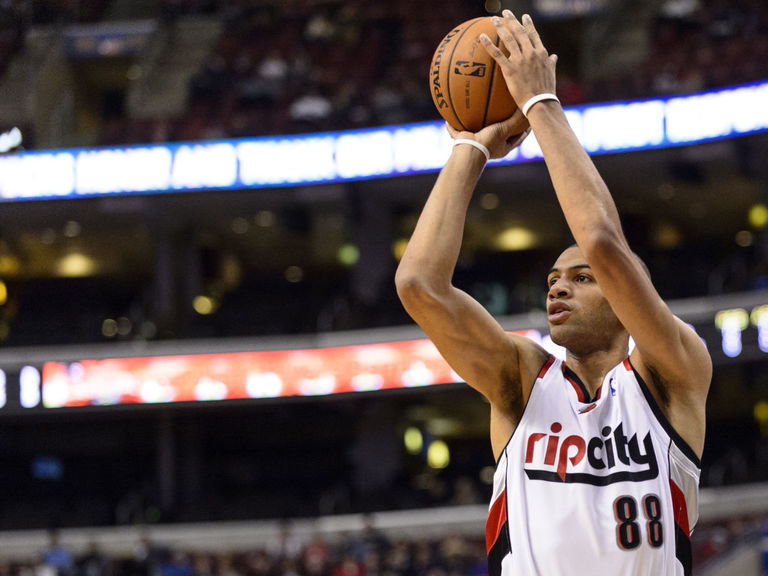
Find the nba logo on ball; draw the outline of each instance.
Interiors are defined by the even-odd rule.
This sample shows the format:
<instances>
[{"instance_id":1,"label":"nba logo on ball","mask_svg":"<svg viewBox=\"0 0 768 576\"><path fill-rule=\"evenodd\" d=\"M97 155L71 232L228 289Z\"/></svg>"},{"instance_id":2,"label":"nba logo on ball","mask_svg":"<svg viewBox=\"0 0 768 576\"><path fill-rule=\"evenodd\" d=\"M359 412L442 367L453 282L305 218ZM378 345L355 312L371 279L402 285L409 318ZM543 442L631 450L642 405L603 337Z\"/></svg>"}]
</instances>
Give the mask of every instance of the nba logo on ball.
<instances>
[{"instance_id":1,"label":"nba logo on ball","mask_svg":"<svg viewBox=\"0 0 768 576\"><path fill-rule=\"evenodd\" d=\"M465 61L458 61L455 63L454 74L466 76L481 77L485 77L487 68L485 63Z\"/></svg>"},{"instance_id":2,"label":"nba logo on ball","mask_svg":"<svg viewBox=\"0 0 768 576\"><path fill-rule=\"evenodd\" d=\"M476 131L490 124L507 119L516 111L516 105L508 90L502 73L498 65L482 46L478 38L483 32L507 55L506 47L500 40L490 17L478 17L462 23L451 30L437 46L429 70L430 91L437 111L454 129Z\"/></svg>"}]
</instances>

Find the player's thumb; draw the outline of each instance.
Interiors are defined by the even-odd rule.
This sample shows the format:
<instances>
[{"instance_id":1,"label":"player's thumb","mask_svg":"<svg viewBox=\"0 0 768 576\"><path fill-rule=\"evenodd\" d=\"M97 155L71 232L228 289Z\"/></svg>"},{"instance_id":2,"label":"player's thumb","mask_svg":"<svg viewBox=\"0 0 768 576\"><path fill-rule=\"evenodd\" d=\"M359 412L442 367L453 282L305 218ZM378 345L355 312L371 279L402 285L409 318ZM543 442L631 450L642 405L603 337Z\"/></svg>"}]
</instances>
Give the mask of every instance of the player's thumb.
<instances>
[{"instance_id":1,"label":"player's thumb","mask_svg":"<svg viewBox=\"0 0 768 576\"><path fill-rule=\"evenodd\" d=\"M522 114L522 110L518 108L513 115L502 122L501 127L505 138L521 133L528 125L527 118Z\"/></svg>"},{"instance_id":2,"label":"player's thumb","mask_svg":"<svg viewBox=\"0 0 768 576\"><path fill-rule=\"evenodd\" d=\"M558 60L558 55L556 54L551 54L549 57L552 62L556 65Z\"/></svg>"}]
</instances>

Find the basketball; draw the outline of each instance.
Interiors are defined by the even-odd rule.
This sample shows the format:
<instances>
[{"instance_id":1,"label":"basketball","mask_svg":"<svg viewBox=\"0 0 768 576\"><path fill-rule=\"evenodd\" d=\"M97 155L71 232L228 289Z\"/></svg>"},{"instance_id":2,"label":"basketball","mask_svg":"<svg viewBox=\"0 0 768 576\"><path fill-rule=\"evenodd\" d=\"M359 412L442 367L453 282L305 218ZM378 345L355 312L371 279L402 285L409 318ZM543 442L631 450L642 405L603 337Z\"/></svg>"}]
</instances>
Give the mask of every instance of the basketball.
<instances>
[{"instance_id":1,"label":"basketball","mask_svg":"<svg viewBox=\"0 0 768 576\"><path fill-rule=\"evenodd\" d=\"M509 118L517 107L508 91L500 68L479 41L479 35L484 33L507 54L508 52L499 39L490 17L478 17L462 23L449 32L438 45L431 62L429 76L430 90L433 101L440 115L455 129L475 132L488 125Z\"/></svg>"}]
</instances>

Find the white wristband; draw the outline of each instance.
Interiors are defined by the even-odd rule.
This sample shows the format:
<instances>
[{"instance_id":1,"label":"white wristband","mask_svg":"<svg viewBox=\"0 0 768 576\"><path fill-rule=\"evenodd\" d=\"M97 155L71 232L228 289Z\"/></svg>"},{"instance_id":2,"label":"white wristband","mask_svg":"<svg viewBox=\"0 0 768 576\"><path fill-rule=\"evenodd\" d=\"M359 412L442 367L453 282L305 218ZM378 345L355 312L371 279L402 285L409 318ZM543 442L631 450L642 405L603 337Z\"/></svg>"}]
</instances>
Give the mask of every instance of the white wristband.
<instances>
[{"instance_id":1,"label":"white wristband","mask_svg":"<svg viewBox=\"0 0 768 576\"><path fill-rule=\"evenodd\" d=\"M552 100L560 102L558 98L555 94L551 93L542 93L537 95L530 98L522 107L522 111L523 115L527 117L530 110L536 103L546 100Z\"/></svg>"},{"instance_id":2,"label":"white wristband","mask_svg":"<svg viewBox=\"0 0 768 576\"><path fill-rule=\"evenodd\" d=\"M453 145L455 146L461 144L467 144L474 147L482 152L487 160L490 160L491 156L490 152L488 148L482 144L476 141L471 139L467 139L459 138L460 139L455 139Z\"/></svg>"}]
</instances>

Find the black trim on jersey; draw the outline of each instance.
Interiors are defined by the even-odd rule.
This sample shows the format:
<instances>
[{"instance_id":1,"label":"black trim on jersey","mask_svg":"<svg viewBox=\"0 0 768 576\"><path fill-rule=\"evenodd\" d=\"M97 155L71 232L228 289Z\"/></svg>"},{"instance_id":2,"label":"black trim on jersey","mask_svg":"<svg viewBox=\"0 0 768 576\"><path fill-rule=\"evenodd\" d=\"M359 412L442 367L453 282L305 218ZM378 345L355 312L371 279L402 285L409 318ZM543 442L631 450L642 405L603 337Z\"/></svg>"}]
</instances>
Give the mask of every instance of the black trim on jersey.
<instances>
[{"instance_id":1,"label":"black trim on jersey","mask_svg":"<svg viewBox=\"0 0 768 576\"><path fill-rule=\"evenodd\" d=\"M628 361L637 380L641 390L646 400L658 422L659 422L675 444L700 470L701 462L699 458L693 450L674 428L664 414L641 376L632 364L631 360Z\"/></svg>"},{"instance_id":2,"label":"black trim on jersey","mask_svg":"<svg viewBox=\"0 0 768 576\"><path fill-rule=\"evenodd\" d=\"M690 538L688 536L676 522L675 524L675 553L676 557L683 567L684 571L684 576L692 576L692 550Z\"/></svg>"},{"instance_id":3,"label":"black trim on jersey","mask_svg":"<svg viewBox=\"0 0 768 576\"><path fill-rule=\"evenodd\" d=\"M588 389L578 375L569 367L564 362L563 364L564 375L572 382L580 388L583 398L587 399L583 403L587 404L595 402L599 399L602 386L598 387L594 397L590 397Z\"/></svg>"},{"instance_id":4,"label":"black trim on jersey","mask_svg":"<svg viewBox=\"0 0 768 576\"><path fill-rule=\"evenodd\" d=\"M495 463L495 469L498 469L498 466L501 459L501 454L504 453L511 442L516 432L520 428L528 405L533 394L536 383L540 377L537 375L533 382L529 396L521 412L520 418L513 432L501 452L499 458ZM542 365L537 374L540 374L542 370L547 363L552 363L557 359L550 353Z\"/></svg>"},{"instance_id":5,"label":"black trim on jersey","mask_svg":"<svg viewBox=\"0 0 768 576\"><path fill-rule=\"evenodd\" d=\"M502 561L511 551L508 522L505 522L500 531L497 539L488 554L488 576L502 576Z\"/></svg>"},{"instance_id":6,"label":"black trim on jersey","mask_svg":"<svg viewBox=\"0 0 768 576\"><path fill-rule=\"evenodd\" d=\"M591 401L588 389L586 387L583 382L577 374L569 367L563 362L563 373L565 377L578 387L580 391L585 403L589 403Z\"/></svg>"},{"instance_id":7,"label":"black trim on jersey","mask_svg":"<svg viewBox=\"0 0 768 576\"><path fill-rule=\"evenodd\" d=\"M566 473L564 481L556 472L537 470L524 469L529 479L534 480L541 480L556 483L571 483L588 484L596 486L604 486L615 483L628 481L633 482L640 482L653 479L658 476L658 467L655 466L650 469L638 472L632 472L626 471L618 472L604 476L599 476L586 473Z\"/></svg>"}]
</instances>

